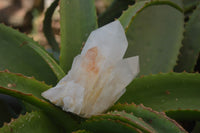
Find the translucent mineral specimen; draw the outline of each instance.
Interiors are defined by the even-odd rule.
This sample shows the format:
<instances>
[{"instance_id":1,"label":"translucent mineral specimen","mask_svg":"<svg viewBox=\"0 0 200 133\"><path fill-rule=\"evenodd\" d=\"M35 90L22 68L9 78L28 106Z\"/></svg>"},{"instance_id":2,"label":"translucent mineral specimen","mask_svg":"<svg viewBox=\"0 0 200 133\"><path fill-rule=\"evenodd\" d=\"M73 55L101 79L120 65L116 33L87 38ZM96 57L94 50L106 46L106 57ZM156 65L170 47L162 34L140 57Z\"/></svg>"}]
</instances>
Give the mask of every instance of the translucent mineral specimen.
<instances>
[{"instance_id":1,"label":"translucent mineral specimen","mask_svg":"<svg viewBox=\"0 0 200 133\"><path fill-rule=\"evenodd\" d=\"M117 20L92 32L89 37L80 55L75 57L71 69L65 77L59 81L59 83L54 87L42 93L42 96L49 100L56 105L62 107L66 111L71 112L83 117L88 117L99 114L107 110L111 106L122 96L125 91L125 87L129 84L138 73L139 71L139 60L138 56L122 59L128 46L128 43L122 26L118 20Z\"/></svg>"}]
</instances>

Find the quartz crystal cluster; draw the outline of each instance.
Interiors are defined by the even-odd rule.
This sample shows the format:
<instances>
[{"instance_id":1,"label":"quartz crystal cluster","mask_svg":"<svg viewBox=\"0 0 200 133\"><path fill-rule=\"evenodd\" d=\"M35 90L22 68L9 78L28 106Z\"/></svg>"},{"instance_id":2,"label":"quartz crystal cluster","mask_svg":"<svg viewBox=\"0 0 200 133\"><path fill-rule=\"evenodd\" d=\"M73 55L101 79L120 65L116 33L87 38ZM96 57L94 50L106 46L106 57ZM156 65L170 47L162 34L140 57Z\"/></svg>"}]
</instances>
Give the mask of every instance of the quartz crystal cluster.
<instances>
[{"instance_id":1,"label":"quartz crystal cluster","mask_svg":"<svg viewBox=\"0 0 200 133\"><path fill-rule=\"evenodd\" d=\"M71 70L68 73L64 78L60 80L56 86L42 93L43 97L49 100L56 105L62 107L65 111L74 113L78 115L86 118L91 116L100 114L105 111L111 106L122 96L126 89L125 88L133 79L137 75L139 71L139 60L138 56L122 59L125 53L128 46L128 43L122 26L118 20L117 20L92 32L87 40L83 49L80 55L77 55L74 59Z\"/></svg>"}]
</instances>

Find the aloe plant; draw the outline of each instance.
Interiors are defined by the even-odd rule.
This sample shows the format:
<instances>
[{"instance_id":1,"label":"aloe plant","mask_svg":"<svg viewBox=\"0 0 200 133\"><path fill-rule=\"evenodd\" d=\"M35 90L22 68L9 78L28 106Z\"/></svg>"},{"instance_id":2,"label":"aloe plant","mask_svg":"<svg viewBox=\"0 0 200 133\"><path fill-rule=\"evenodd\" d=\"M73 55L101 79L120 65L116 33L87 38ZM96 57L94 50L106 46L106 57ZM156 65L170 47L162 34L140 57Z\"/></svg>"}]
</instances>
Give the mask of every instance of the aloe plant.
<instances>
[{"instance_id":1,"label":"aloe plant","mask_svg":"<svg viewBox=\"0 0 200 133\"><path fill-rule=\"evenodd\" d=\"M50 132L68 132L81 133L116 132L120 133L131 132L168 133L191 132L196 133L200 132L200 126L199 122L200 118L200 77L199 73L193 73L197 70L200 70L198 65L199 61L198 58L200 50L200 0L140 0L135 1L131 0L114 0L110 7L97 18L94 1L90 0L55 0L48 9L45 15L44 26L43 30L49 43L52 47L53 53L59 53L60 57L59 62L49 53L35 41L24 34L0 23L0 119L1 133ZM126 34L128 42L128 48L124 57L134 56L138 55L140 59L140 74L125 88L127 89L123 96L111 107L103 113L89 117L91 118L83 118L73 113L67 112L42 97L42 93L56 85L68 72L71 68L74 57L79 54L90 33L97 28L102 26L115 20L118 19L122 25ZM60 5L61 41L60 48L55 39L51 27L51 19L54 9ZM189 124L189 128L182 126L181 123ZM183 19L189 16L189 19ZM196 124L188 123L190 121Z\"/></svg>"}]
</instances>

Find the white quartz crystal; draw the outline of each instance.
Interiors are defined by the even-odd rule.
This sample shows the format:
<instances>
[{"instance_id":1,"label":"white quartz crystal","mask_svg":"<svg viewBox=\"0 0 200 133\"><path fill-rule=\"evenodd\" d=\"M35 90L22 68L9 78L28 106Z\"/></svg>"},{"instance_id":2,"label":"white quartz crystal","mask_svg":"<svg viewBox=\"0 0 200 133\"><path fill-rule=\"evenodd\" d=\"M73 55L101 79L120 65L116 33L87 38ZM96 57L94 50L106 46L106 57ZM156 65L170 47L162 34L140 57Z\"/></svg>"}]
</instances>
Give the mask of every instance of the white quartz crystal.
<instances>
[{"instance_id":1,"label":"white quartz crystal","mask_svg":"<svg viewBox=\"0 0 200 133\"><path fill-rule=\"evenodd\" d=\"M49 100L56 105L62 107L66 111L71 112L83 117L88 117L99 114L107 110L111 106L122 96L125 91L125 87L129 84L138 73L139 71L139 60L138 56L122 59L128 46L128 43L122 26L118 20L117 20L92 32L89 37L80 55L75 57L71 69L65 77L59 81L59 83L54 87L42 93L42 96Z\"/></svg>"}]
</instances>

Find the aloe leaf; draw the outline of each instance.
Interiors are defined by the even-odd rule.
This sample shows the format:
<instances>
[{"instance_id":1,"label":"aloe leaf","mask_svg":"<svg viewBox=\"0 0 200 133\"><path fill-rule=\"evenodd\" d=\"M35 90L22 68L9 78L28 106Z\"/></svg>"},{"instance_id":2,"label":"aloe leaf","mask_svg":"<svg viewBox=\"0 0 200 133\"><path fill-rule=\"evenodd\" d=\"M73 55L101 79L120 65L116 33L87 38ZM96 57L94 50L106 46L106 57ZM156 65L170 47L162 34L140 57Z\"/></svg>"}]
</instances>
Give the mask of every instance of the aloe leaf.
<instances>
[{"instance_id":1,"label":"aloe leaf","mask_svg":"<svg viewBox=\"0 0 200 133\"><path fill-rule=\"evenodd\" d=\"M12 96L25 101L26 102L31 104L39 108L47 114L49 118L51 118L55 123L59 125L67 132L69 132L73 130L77 127L78 123L73 119L77 119L77 117L70 115L70 114L63 111L57 107L43 100L36 97L31 94L26 94L19 91L3 87L0 87L0 93L1 93Z\"/></svg>"},{"instance_id":2,"label":"aloe leaf","mask_svg":"<svg viewBox=\"0 0 200 133\"><path fill-rule=\"evenodd\" d=\"M9 70L9 71L17 73L21 73L27 76L34 76L36 79L47 82L49 84L55 84L56 82L56 75L58 79L61 79L65 74L60 67L52 57L41 47L35 42L31 39L29 38L25 35L17 31L5 26L2 24L0 24L0 61L1 59L0 66L0 70L10 69Z\"/></svg>"},{"instance_id":3,"label":"aloe leaf","mask_svg":"<svg viewBox=\"0 0 200 133\"><path fill-rule=\"evenodd\" d=\"M168 1L156 1L140 0L140 1L135 3L133 6L129 6L129 8L125 11L123 13L120 17L119 19L125 30L127 31L132 22L138 14L146 8L150 6L153 6L158 5L156 6L163 5L167 5L173 7L181 12L182 12L182 8L176 4L172 2Z\"/></svg>"},{"instance_id":4,"label":"aloe leaf","mask_svg":"<svg viewBox=\"0 0 200 133\"><path fill-rule=\"evenodd\" d=\"M36 79L29 77L23 76L22 74L18 74L12 73L8 71L0 71L0 86L3 87L11 89L20 91L27 94L31 94L37 97L38 98L42 99L41 93L45 91L50 88L52 87L47 85L43 82L37 81ZM40 110L34 106L32 106L29 104L23 101L22 100L23 106L22 106L25 112L26 111L31 112L33 110ZM11 103L14 101L16 101L16 99L10 99ZM1 94L0 97L2 97ZM7 100L9 100L8 98Z\"/></svg>"},{"instance_id":5,"label":"aloe leaf","mask_svg":"<svg viewBox=\"0 0 200 133\"><path fill-rule=\"evenodd\" d=\"M29 46L35 50L44 60L49 66L56 76L58 80L62 79L65 75L64 71L62 69L52 57L43 49L37 44L31 43L29 43Z\"/></svg>"},{"instance_id":6,"label":"aloe leaf","mask_svg":"<svg viewBox=\"0 0 200 133\"><path fill-rule=\"evenodd\" d=\"M112 117L108 117L106 118L117 120L121 120L121 121L129 124L133 126L134 127L135 127L143 132L157 132L154 129L145 122L144 122L142 118L139 118L135 116L132 114L128 113L124 111L120 112L122 111L115 111L114 112L110 112L106 113L113 116Z\"/></svg>"},{"instance_id":7,"label":"aloe leaf","mask_svg":"<svg viewBox=\"0 0 200 133\"><path fill-rule=\"evenodd\" d=\"M136 56L134 55L139 55L140 59L140 75L144 75L152 73L167 72L171 71L176 64L177 57L180 49L183 36L184 27L184 16L181 11L181 8L175 4L169 1L155 1L151 2L141 1L143 2L138 2L134 5L128 8L122 15L119 19L126 31L126 33L129 44L125 57Z\"/></svg>"},{"instance_id":8,"label":"aloe leaf","mask_svg":"<svg viewBox=\"0 0 200 133\"><path fill-rule=\"evenodd\" d=\"M142 126L136 122L138 122L140 123L144 121L138 119L134 121L130 118L125 117L119 114L118 115L114 114L101 114L103 115L95 116L94 116L82 123L81 128L81 129L85 129L88 131L94 132L97 133L107 132L108 133L131 133L146 132L151 132L151 130L147 129L147 127L152 128L148 126L144 127L144 125ZM129 116L131 115L130 113ZM141 129L138 129L139 128Z\"/></svg>"},{"instance_id":9,"label":"aloe leaf","mask_svg":"<svg viewBox=\"0 0 200 133\"><path fill-rule=\"evenodd\" d=\"M96 27L97 29L97 21L95 8L94 4L94 0L61 0L60 2L61 26L61 47L60 60L60 64L64 71L66 72L70 69L72 64L73 58L81 52L81 47L83 47L84 43L89 35L91 31L93 31Z\"/></svg>"},{"instance_id":10,"label":"aloe leaf","mask_svg":"<svg viewBox=\"0 0 200 133\"><path fill-rule=\"evenodd\" d=\"M58 5L59 0L55 0L47 10L45 14L45 17L43 23L43 31L45 36L48 41L48 42L51 46L53 50L53 51L58 52L59 52L60 48L59 50L59 45L56 40L54 35L53 30L51 25L52 21L52 17L55 10Z\"/></svg>"},{"instance_id":11,"label":"aloe leaf","mask_svg":"<svg viewBox=\"0 0 200 133\"><path fill-rule=\"evenodd\" d=\"M27 113L24 115L18 116L20 117L16 119L12 119L10 123L6 124L1 128L0 127L0 132L3 133L37 133L56 133L61 132L61 129L58 128L57 125L53 124L53 123L50 119L50 118L45 115L41 112L30 112L32 113Z\"/></svg>"},{"instance_id":12,"label":"aloe leaf","mask_svg":"<svg viewBox=\"0 0 200 133\"><path fill-rule=\"evenodd\" d=\"M113 21L121 15L123 10L126 10L128 7L129 6L134 4L134 0L114 0L111 5L110 5L106 11L98 16L98 23L100 27Z\"/></svg>"},{"instance_id":13,"label":"aloe leaf","mask_svg":"<svg viewBox=\"0 0 200 133\"><path fill-rule=\"evenodd\" d=\"M29 103L22 100L21 99L22 106L22 110L21 114L25 114L26 112L30 112L28 113L35 111L41 111L41 109Z\"/></svg>"},{"instance_id":14,"label":"aloe leaf","mask_svg":"<svg viewBox=\"0 0 200 133\"><path fill-rule=\"evenodd\" d=\"M190 11L196 7L200 1L200 0L183 0L184 10L184 12L186 12Z\"/></svg>"},{"instance_id":15,"label":"aloe leaf","mask_svg":"<svg viewBox=\"0 0 200 133\"><path fill-rule=\"evenodd\" d=\"M179 57L178 61L178 65L175 67L175 71L180 72L186 71L189 72L193 72L197 61L200 50L200 22L199 24L200 16L200 3L197 8L194 11L190 17L190 18L187 24L186 25L183 43L183 47L181 48Z\"/></svg>"},{"instance_id":16,"label":"aloe leaf","mask_svg":"<svg viewBox=\"0 0 200 133\"><path fill-rule=\"evenodd\" d=\"M175 4L181 8L183 11L183 1L181 0L182 1L178 0L159 0L160 1L167 1L171 2ZM157 0L153 0L153 1L157 1Z\"/></svg>"},{"instance_id":17,"label":"aloe leaf","mask_svg":"<svg viewBox=\"0 0 200 133\"><path fill-rule=\"evenodd\" d=\"M101 132L107 133L105 132L110 133L142 133L142 131L140 131L140 130L133 127L126 123L124 123L118 120L102 119L100 120L92 120L88 121L85 123L84 124L83 128L85 128L90 131L92 132L99 133L103 133Z\"/></svg>"},{"instance_id":18,"label":"aloe leaf","mask_svg":"<svg viewBox=\"0 0 200 133\"><path fill-rule=\"evenodd\" d=\"M128 113L132 113L134 115L139 118L141 118L148 124L154 128L156 132L161 133L166 133L171 132L175 133L180 132L186 132L177 122L173 120L168 117L163 113L158 112L153 110L150 108L145 107L142 105L138 105L138 106L132 103L133 104L117 104L113 106L110 110L113 111L117 110L118 111L124 111Z\"/></svg>"},{"instance_id":19,"label":"aloe leaf","mask_svg":"<svg viewBox=\"0 0 200 133\"><path fill-rule=\"evenodd\" d=\"M167 112L167 115L174 118L179 119L187 119L192 120L190 119L199 120L200 118L200 103L198 102L200 99L199 95L200 89L199 90L200 82L200 75L198 74L180 73L174 73L170 72L172 73L160 74L152 75L141 77L143 78L136 78L127 88L127 92L120 98L118 102L123 103L127 102L129 103L144 104L144 106L150 107L155 110L160 111Z\"/></svg>"},{"instance_id":20,"label":"aloe leaf","mask_svg":"<svg viewBox=\"0 0 200 133\"><path fill-rule=\"evenodd\" d=\"M165 2L169 2L175 4L176 6L180 6L178 7L180 8L183 8L183 4L182 1L178 0L136 0L136 2L146 1L151 2L162 2L160 3ZM182 10L183 9L181 9L181 10Z\"/></svg>"},{"instance_id":21,"label":"aloe leaf","mask_svg":"<svg viewBox=\"0 0 200 133\"><path fill-rule=\"evenodd\" d=\"M3 87L15 90L20 91L27 94L31 94L41 99L42 99L41 93L45 91L50 88L52 87L50 86L49 86L42 82L35 80L34 78L26 77L21 74L16 74L6 71L0 71L0 86Z\"/></svg>"}]
</instances>

